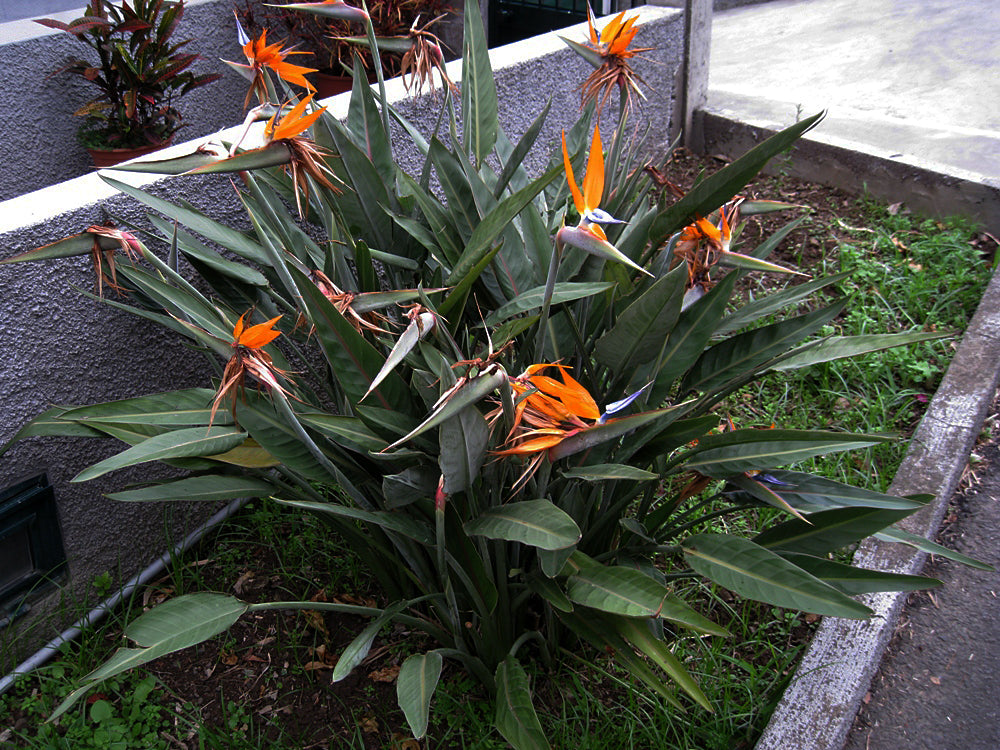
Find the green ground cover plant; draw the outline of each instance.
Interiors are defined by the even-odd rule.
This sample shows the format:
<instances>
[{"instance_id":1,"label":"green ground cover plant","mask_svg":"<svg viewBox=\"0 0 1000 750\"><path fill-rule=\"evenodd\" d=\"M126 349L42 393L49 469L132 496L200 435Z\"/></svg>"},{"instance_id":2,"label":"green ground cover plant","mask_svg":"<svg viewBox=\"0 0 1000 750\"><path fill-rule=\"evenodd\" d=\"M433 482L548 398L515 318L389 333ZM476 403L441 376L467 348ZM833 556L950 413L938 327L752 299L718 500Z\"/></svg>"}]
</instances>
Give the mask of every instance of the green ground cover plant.
<instances>
[{"instance_id":1,"label":"green ground cover plant","mask_svg":"<svg viewBox=\"0 0 1000 750\"><path fill-rule=\"evenodd\" d=\"M247 73L262 102L247 118L266 121L260 147L234 144L132 168L165 173L238 172L249 230L241 231L107 177L109 183L151 208L150 229L96 228L4 261L17 262L90 254L114 304L186 337L206 354L216 385L94 405L52 408L16 436L85 435L119 438L131 447L82 471L75 482L155 459L186 472L182 477L112 493L119 502L260 498L317 518L338 549L348 548L378 589L377 600L353 602L287 592L268 600L234 593L193 592L165 599L124 628L130 643L85 677L48 718L55 721L108 679L228 632L223 651L244 622L303 611L358 619L331 668L333 684L354 679L383 631L406 633L394 689L411 737L428 735L435 691L459 672L485 697L495 732L515 748L546 748L566 715L536 712L529 684L541 672L579 661L631 686L612 699L635 710L713 711L712 701L684 656L682 644L753 636L722 608L705 605L707 585L759 603L782 624L784 608L859 619L871 615L854 594L935 585L931 579L858 570L830 556L918 510L927 498L903 498L786 468L812 458L892 441L886 434L734 421L728 406L750 384L809 366L942 337L939 331L837 335L833 327L852 307L834 293L848 274L834 274L744 297L736 286L757 274L803 275L767 258L803 217L752 243L741 240L745 217L792 208L738 196L748 180L822 118L808 116L679 196L660 193L644 171L627 96L619 95L618 125L605 141L594 119L596 105L636 84L628 65L634 22L618 15L598 36L593 26L585 56L596 67L584 90L596 94L577 122L568 123L543 175L528 175L522 166L547 112L515 144L497 124L498 102L476 3L465 12L465 49L460 106L446 93L439 132L421 135L358 75L345 123L286 88L279 94L266 68L288 72L282 59L246 41ZM425 157L420 175L409 175L393 160L392 119ZM716 658L751 673L757 662L739 648ZM195 286L180 272L182 256L204 284ZM318 242L297 221L308 220L326 232ZM238 704L226 719L244 724ZM165 260L147 248L165 242Z\"/></svg>"}]
</instances>

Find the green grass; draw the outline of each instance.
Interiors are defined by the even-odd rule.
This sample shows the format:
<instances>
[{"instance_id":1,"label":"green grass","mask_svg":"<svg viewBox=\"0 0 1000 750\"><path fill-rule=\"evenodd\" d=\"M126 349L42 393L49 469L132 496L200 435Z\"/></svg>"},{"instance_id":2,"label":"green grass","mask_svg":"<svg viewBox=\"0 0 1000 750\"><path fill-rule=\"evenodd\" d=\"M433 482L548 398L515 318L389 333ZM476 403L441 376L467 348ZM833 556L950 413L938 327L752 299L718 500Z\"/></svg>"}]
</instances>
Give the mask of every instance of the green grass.
<instances>
[{"instance_id":1,"label":"green grass","mask_svg":"<svg viewBox=\"0 0 1000 750\"><path fill-rule=\"evenodd\" d=\"M862 228L839 222L829 229L841 239L835 250L824 257L815 275L829 275L843 271L852 274L835 292L849 301L846 311L824 333L843 335L920 331L947 333L949 337L846 360L829 362L767 380L745 389L733 403L733 410L748 424L775 423L784 428L832 429L862 432L895 431L908 438L943 376L958 341L979 302L993 269L969 242L975 227L960 218L940 222L904 214L890 214L886 207L871 201L862 201L869 222ZM846 454L838 454L813 460L804 469L850 483L862 484L883 491L888 487L907 449L904 440Z\"/></svg>"},{"instance_id":2,"label":"green grass","mask_svg":"<svg viewBox=\"0 0 1000 750\"><path fill-rule=\"evenodd\" d=\"M683 714L643 687L633 685L605 654L567 654L558 673L532 672L537 707L554 747L588 749L662 747L713 750L752 745L791 676L804 643L807 617L734 597L696 582L685 582L687 599L708 602L708 614L734 633L733 639L678 637L675 653L695 675L716 710L712 714L692 706ZM81 703L55 726L43 722L78 679L102 662L115 646L114 637L135 614L127 610L112 615L101 629L66 647L58 659L0 697L0 746L73 749L178 747L174 737L202 748L301 746L293 731L250 712L237 695L220 693L221 722L208 723L198 707L180 702L142 669L107 682L96 700ZM888 212L885 207L866 202L867 224L860 228L841 222L818 230L839 237L839 245L822 259L817 274L850 271L853 277L836 291L852 300L828 333L855 334L920 330L961 332L979 301L992 269L969 243L973 227L961 221L936 222ZM726 407L741 426L777 424L789 428L910 432L948 364L957 338L952 337L770 378L735 395ZM274 563L267 576L276 576L289 598L308 598L321 588L362 593L373 585L350 553L331 543L325 527L314 517L256 502L216 534L209 552L174 561L168 585L175 594L206 589L209 570L200 557L209 557L212 575L235 580L247 566L247 543ZM459 671L447 670L434 700L428 747L490 750L506 746L492 726L493 714L474 683ZM902 442L814 460L806 469L845 481L885 490L907 448ZM266 677L268 690L295 690L318 637L296 620L277 634L293 657ZM366 748L363 711L345 721L354 733L336 738L331 747ZM388 706L380 719L391 731L405 731L402 715ZM738 522L762 523L768 511L761 511ZM239 650L239 644L223 640L221 648Z\"/></svg>"}]
</instances>

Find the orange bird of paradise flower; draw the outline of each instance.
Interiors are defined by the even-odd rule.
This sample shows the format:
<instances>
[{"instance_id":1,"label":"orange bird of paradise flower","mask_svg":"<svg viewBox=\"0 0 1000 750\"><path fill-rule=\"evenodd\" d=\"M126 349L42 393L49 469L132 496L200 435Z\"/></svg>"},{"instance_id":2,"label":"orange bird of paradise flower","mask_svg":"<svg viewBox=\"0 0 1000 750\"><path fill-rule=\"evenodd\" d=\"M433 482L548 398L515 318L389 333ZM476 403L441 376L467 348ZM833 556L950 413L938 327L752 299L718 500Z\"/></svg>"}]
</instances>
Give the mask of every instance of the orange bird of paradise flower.
<instances>
[{"instance_id":1,"label":"orange bird of paradise flower","mask_svg":"<svg viewBox=\"0 0 1000 750\"><path fill-rule=\"evenodd\" d=\"M278 42L268 45L266 39L267 29L262 30L260 37L254 40L247 35L237 17L237 31L239 41L249 65L230 63L236 67L249 71L252 79L251 87L247 94L244 104L244 108L248 107L251 95L256 92L259 100L264 103L270 99L264 69L269 68L282 79L311 91L315 91L314 86L305 78L305 74L315 72L317 69L291 64L284 59L289 55L310 53L289 48L282 49L283 42Z\"/></svg>"},{"instance_id":2,"label":"orange bird of paradise flower","mask_svg":"<svg viewBox=\"0 0 1000 750\"><path fill-rule=\"evenodd\" d=\"M516 491L529 479L547 457L551 458L550 451L568 438L610 421L613 414L623 410L645 391L645 387L621 400L608 405L602 413L589 391L570 375L565 364L531 364L521 376L508 380L517 398L514 423L507 437L510 447L493 452L500 456L531 456L528 467L512 488ZM549 368L557 368L560 381L542 373ZM495 415L502 413L502 408Z\"/></svg>"},{"instance_id":3,"label":"orange bird of paradise flower","mask_svg":"<svg viewBox=\"0 0 1000 750\"><path fill-rule=\"evenodd\" d=\"M592 99L597 103L598 113L602 109L613 89L617 86L625 108L631 107L633 94L646 98L638 85L643 82L628 61L638 53L648 51L652 48L628 48L639 30L635 26L638 15L626 19L624 11L615 16L599 34L596 29L594 13L588 3L588 21L590 46L597 56L596 70L586 79L581 87L581 97L583 105Z\"/></svg>"},{"instance_id":4,"label":"orange bird of paradise flower","mask_svg":"<svg viewBox=\"0 0 1000 750\"><path fill-rule=\"evenodd\" d=\"M251 375L266 387L279 390L286 395L291 395L277 380L277 376L287 377L287 373L275 367L270 356L263 348L280 336L280 331L273 330L275 325L280 319L281 315L265 322L247 327L243 323L248 313L244 313L237 321L233 330L233 352L224 370L220 386L212 405L210 419L210 425L222 401L228 397L231 401L231 409L235 419L235 409L237 397L243 392L247 375Z\"/></svg>"},{"instance_id":5,"label":"orange bird of paradise flower","mask_svg":"<svg viewBox=\"0 0 1000 750\"><path fill-rule=\"evenodd\" d=\"M308 138L301 135L318 120L326 108L324 107L307 114L306 109L311 102L313 95L309 94L299 102L278 121L278 112L270 118L265 127L264 135L267 143L281 142L289 149L291 159L285 169L290 169L299 215L303 216L301 194L308 206L309 189L306 175L310 176L321 185L332 190L337 190L330 179L333 175L325 164L324 157L327 153Z\"/></svg>"},{"instance_id":6,"label":"orange bird of paradise flower","mask_svg":"<svg viewBox=\"0 0 1000 750\"><path fill-rule=\"evenodd\" d=\"M565 130L562 134L562 147L564 166L566 172L568 185L576 208L581 217L578 227L607 242L607 237L601 225L623 223L599 207L605 185L605 169L599 123L594 128L586 170L582 183L582 188L577 184L567 148Z\"/></svg>"}]
</instances>

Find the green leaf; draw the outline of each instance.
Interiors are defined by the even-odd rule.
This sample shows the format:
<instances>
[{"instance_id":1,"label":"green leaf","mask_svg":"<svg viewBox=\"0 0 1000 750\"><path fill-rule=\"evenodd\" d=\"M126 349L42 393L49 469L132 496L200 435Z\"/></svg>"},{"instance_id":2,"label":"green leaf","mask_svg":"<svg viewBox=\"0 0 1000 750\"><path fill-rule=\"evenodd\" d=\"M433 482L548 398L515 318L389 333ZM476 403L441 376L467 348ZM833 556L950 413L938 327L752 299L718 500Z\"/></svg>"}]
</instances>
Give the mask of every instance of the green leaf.
<instances>
[{"instance_id":1,"label":"green leaf","mask_svg":"<svg viewBox=\"0 0 1000 750\"><path fill-rule=\"evenodd\" d=\"M893 436L798 430L760 430L747 429L702 437L697 446L690 451L684 463L685 468L717 478L724 478L742 472L773 469L785 464L792 464L817 455L866 447L874 444L893 440Z\"/></svg>"},{"instance_id":2,"label":"green leaf","mask_svg":"<svg viewBox=\"0 0 1000 750\"><path fill-rule=\"evenodd\" d=\"M6 443L0 447L0 457L17 442L25 438L45 436L94 437L105 437L104 433L92 427L71 421L64 421L61 416L70 408L57 406L51 408L40 414L26 424Z\"/></svg>"},{"instance_id":3,"label":"green leaf","mask_svg":"<svg viewBox=\"0 0 1000 750\"><path fill-rule=\"evenodd\" d=\"M112 187L134 198L149 207L180 223L201 236L220 245L242 257L265 266L269 265L261 247L243 234L209 218L195 210L178 206L124 183L101 174L101 178Z\"/></svg>"},{"instance_id":4,"label":"green leaf","mask_svg":"<svg viewBox=\"0 0 1000 750\"><path fill-rule=\"evenodd\" d=\"M436 650L425 654L415 654L408 657L401 665L397 679L397 699L415 739L420 739L426 734L429 717L429 705L439 680L442 668L442 657Z\"/></svg>"},{"instance_id":5,"label":"green leaf","mask_svg":"<svg viewBox=\"0 0 1000 750\"><path fill-rule=\"evenodd\" d=\"M733 332L765 317L808 298L817 291L849 278L850 273L845 272L789 287L781 291L752 300L727 316L716 329L715 335L720 336ZM784 235L800 224L802 220L797 220L776 233Z\"/></svg>"},{"instance_id":6,"label":"green leaf","mask_svg":"<svg viewBox=\"0 0 1000 750\"><path fill-rule=\"evenodd\" d=\"M463 135L466 151L472 154L478 167L492 151L495 142L499 118L497 93L489 56L485 33L479 5L476 0L466 0L464 11L463 63L461 85Z\"/></svg>"},{"instance_id":7,"label":"green leaf","mask_svg":"<svg viewBox=\"0 0 1000 750\"><path fill-rule=\"evenodd\" d=\"M842 302L792 319L761 327L728 339L712 347L703 354L687 373L680 387L682 392L695 391L708 392L730 381L750 373L760 365L790 349L793 345L818 331L842 311L846 303Z\"/></svg>"},{"instance_id":8,"label":"green leaf","mask_svg":"<svg viewBox=\"0 0 1000 750\"><path fill-rule=\"evenodd\" d=\"M495 719L495 726L503 737L517 750L546 750L551 747L545 737L532 703L527 674L515 657L508 655L498 666L495 677L497 689Z\"/></svg>"},{"instance_id":9,"label":"green leaf","mask_svg":"<svg viewBox=\"0 0 1000 750\"><path fill-rule=\"evenodd\" d=\"M191 234L155 214L149 213L147 218L167 240L171 239L176 228L177 243L180 250L190 259L202 263L217 272L240 283L258 287L266 287L268 283L266 277L258 271L242 263L238 263L228 259L199 241Z\"/></svg>"},{"instance_id":10,"label":"green leaf","mask_svg":"<svg viewBox=\"0 0 1000 750\"><path fill-rule=\"evenodd\" d=\"M202 642L228 629L248 608L247 604L231 596L212 593L197 593L174 598L143 614L126 628L125 635L137 644L140 648L120 648L103 665L86 676L84 684L72 692L48 718L53 721L68 710L82 695L101 681L165 655Z\"/></svg>"},{"instance_id":11,"label":"green leaf","mask_svg":"<svg viewBox=\"0 0 1000 750\"><path fill-rule=\"evenodd\" d=\"M912 509L922 507L923 504L914 500L885 494L805 473L780 470L771 470L767 473L781 484L770 485L772 489L798 511L809 513L839 507L859 506L881 508Z\"/></svg>"},{"instance_id":12,"label":"green leaf","mask_svg":"<svg viewBox=\"0 0 1000 750\"><path fill-rule=\"evenodd\" d=\"M694 679L663 641L655 637L651 632L647 621L633 618L618 618L616 622L620 634L652 660L695 701L709 712L713 711L711 704Z\"/></svg>"},{"instance_id":13,"label":"green leaf","mask_svg":"<svg viewBox=\"0 0 1000 750\"><path fill-rule=\"evenodd\" d=\"M209 421L211 403L215 397L215 392L209 389L193 388L68 409L62 416L67 419L108 423L138 424L172 426L207 425ZM220 409L216 415L216 423L232 422L228 410Z\"/></svg>"},{"instance_id":14,"label":"green leaf","mask_svg":"<svg viewBox=\"0 0 1000 750\"><path fill-rule=\"evenodd\" d=\"M404 513L380 511L373 512L340 504L336 502L319 502L300 500L292 500L277 498L277 502L284 505L377 525L385 530L401 534L426 545L433 545L433 531L429 524L409 516Z\"/></svg>"},{"instance_id":15,"label":"green leaf","mask_svg":"<svg viewBox=\"0 0 1000 750\"><path fill-rule=\"evenodd\" d=\"M952 335L948 333L918 332L908 333L859 335L855 336L831 336L801 352L784 359L769 369L777 371L784 371L811 366L818 363L865 354L924 341L946 338Z\"/></svg>"},{"instance_id":16,"label":"green leaf","mask_svg":"<svg viewBox=\"0 0 1000 750\"><path fill-rule=\"evenodd\" d=\"M599 610L629 617L654 617L659 615L670 593L663 585L636 569L620 566L593 565L582 568L567 579L567 595L573 602Z\"/></svg>"},{"instance_id":17,"label":"green leaf","mask_svg":"<svg viewBox=\"0 0 1000 750\"><path fill-rule=\"evenodd\" d=\"M659 279L623 311L615 323L596 343L594 353L597 360L617 372L623 372L633 364L642 364L655 358L678 320L687 280L687 268L682 264L675 269Z\"/></svg>"},{"instance_id":18,"label":"green leaf","mask_svg":"<svg viewBox=\"0 0 1000 750\"><path fill-rule=\"evenodd\" d=\"M406 606L406 602L399 602L385 609L383 613L366 626L358 636L342 651L334 668L331 682L336 683L346 678L355 667L363 661L370 651L375 638L383 626L387 623Z\"/></svg>"},{"instance_id":19,"label":"green leaf","mask_svg":"<svg viewBox=\"0 0 1000 750\"><path fill-rule=\"evenodd\" d=\"M718 323L724 314L729 298L739 274L732 273L726 275L706 296L683 311L659 353L658 362L661 368L654 374L657 382L650 399L655 403L665 398L666 392L673 380L686 371L702 353Z\"/></svg>"},{"instance_id":20,"label":"green leaf","mask_svg":"<svg viewBox=\"0 0 1000 750\"><path fill-rule=\"evenodd\" d=\"M247 436L245 432L230 426L218 426L209 428L199 427L176 430L151 437L120 453L91 466L81 472L70 481L75 482L89 481L112 471L145 462L177 458L207 456L226 451L242 443Z\"/></svg>"},{"instance_id":21,"label":"green leaf","mask_svg":"<svg viewBox=\"0 0 1000 750\"><path fill-rule=\"evenodd\" d=\"M102 237L86 232L82 232L43 246L0 260L0 264L37 261L55 259L89 254L93 250L95 238L103 249L113 249L118 247L118 243L110 238Z\"/></svg>"},{"instance_id":22,"label":"green leaf","mask_svg":"<svg viewBox=\"0 0 1000 750\"><path fill-rule=\"evenodd\" d=\"M878 532L873 536L883 541L903 543L930 554L936 555L979 569L994 572L996 567L987 563L939 545L920 536L896 527L891 527Z\"/></svg>"},{"instance_id":23,"label":"green leaf","mask_svg":"<svg viewBox=\"0 0 1000 750\"><path fill-rule=\"evenodd\" d=\"M802 569L849 595L857 595L876 592L921 590L942 585L941 581L928 577L899 574L861 568L814 556L782 551L781 555Z\"/></svg>"},{"instance_id":24,"label":"green leaf","mask_svg":"<svg viewBox=\"0 0 1000 750\"><path fill-rule=\"evenodd\" d=\"M586 481L623 480L640 481L649 481L659 479L659 475L653 472L646 471L632 466L620 464L599 464L566 470L561 473L566 477L582 479Z\"/></svg>"},{"instance_id":25,"label":"green leaf","mask_svg":"<svg viewBox=\"0 0 1000 750\"><path fill-rule=\"evenodd\" d=\"M558 583L546 575L533 574L525 581L528 588L549 602L552 606L561 611L566 612L572 612L574 608L572 603L568 598Z\"/></svg>"},{"instance_id":26,"label":"green leaf","mask_svg":"<svg viewBox=\"0 0 1000 750\"><path fill-rule=\"evenodd\" d=\"M764 166L771 158L791 147L799 137L817 124L826 113L822 112L798 122L772 136L723 169L698 183L682 198L659 214L650 231L650 239L655 247L664 244L672 234L699 216L706 216L729 200L745 186Z\"/></svg>"},{"instance_id":27,"label":"green leaf","mask_svg":"<svg viewBox=\"0 0 1000 750\"><path fill-rule=\"evenodd\" d=\"M514 316L541 308L543 304L545 286L539 286L521 293L514 299L490 313L486 319L486 325L494 326ZM596 295L611 289L616 285L612 282L562 282L555 285L550 303L552 306Z\"/></svg>"},{"instance_id":28,"label":"green leaf","mask_svg":"<svg viewBox=\"0 0 1000 750\"><path fill-rule=\"evenodd\" d=\"M632 415L593 426L579 432L550 449L549 456L553 461L566 457L620 437L631 431L648 424L663 420L660 424L665 425L674 419L679 412L676 406Z\"/></svg>"},{"instance_id":29,"label":"green leaf","mask_svg":"<svg viewBox=\"0 0 1000 750\"><path fill-rule=\"evenodd\" d=\"M701 615L667 590L661 583L635 568L595 564L582 566L567 582L567 594L574 602L599 610L628 617L659 617L698 632L726 637L730 634L727 630Z\"/></svg>"},{"instance_id":30,"label":"green leaf","mask_svg":"<svg viewBox=\"0 0 1000 750\"><path fill-rule=\"evenodd\" d=\"M497 370L492 372L483 372L460 387L419 425L404 436L385 449L390 450L402 444L451 418L496 390L506 377L502 370Z\"/></svg>"},{"instance_id":31,"label":"green leaf","mask_svg":"<svg viewBox=\"0 0 1000 750\"><path fill-rule=\"evenodd\" d=\"M570 515L545 498L504 504L488 509L472 520L464 524L467 535L514 541L545 550L559 550L575 544L581 539L580 529Z\"/></svg>"},{"instance_id":32,"label":"green leaf","mask_svg":"<svg viewBox=\"0 0 1000 750\"><path fill-rule=\"evenodd\" d=\"M290 271L302 295L301 300L307 315L316 328L317 337L335 376L352 404L358 403L385 362L381 355L343 316L311 281L297 269L290 267ZM409 391L402 379L395 373L389 373L372 395L382 408L405 411L410 398Z\"/></svg>"},{"instance_id":33,"label":"green leaf","mask_svg":"<svg viewBox=\"0 0 1000 750\"><path fill-rule=\"evenodd\" d=\"M490 430L485 419L475 406L469 406L441 424L439 435L440 452L438 459L443 479L443 491L449 495L461 492L474 483L480 474L490 436Z\"/></svg>"},{"instance_id":34,"label":"green leaf","mask_svg":"<svg viewBox=\"0 0 1000 750\"><path fill-rule=\"evenodd\" d=\"M743 538L725 534L699 534L687 538L682 545L686 561L697 573L742 596L778 606L826 615L866 620L872 614L871 610L773 552Z\"/></svg>"},{"instance_id":35,"label":"green leaf","mask_svg":"<svg viewBox=\"0 0 1000 750\"><path fill-rule=\"evenodd\" d=\"M123 491L107 494L108 498L120 501L156 502L169 501L223 501L239 498L267 496L274 492L274 488L270 483L250 477L229 475L204 475L153 485L145 488Z\"/></svg>"},{"instance_id":36,"label":"green leaf","mask_svg":"<svg viewBox=\"0 0 1000 750\"><path fill-rule=\"evenodd\" d=\"M895 509L884 508L847 507L833 509L810 514L805 520L794 519L783 522L760 533L754 538L754 542L762 547L822 556L859 541L914 513L918 508Z\"/></svg>"}]
</instances>

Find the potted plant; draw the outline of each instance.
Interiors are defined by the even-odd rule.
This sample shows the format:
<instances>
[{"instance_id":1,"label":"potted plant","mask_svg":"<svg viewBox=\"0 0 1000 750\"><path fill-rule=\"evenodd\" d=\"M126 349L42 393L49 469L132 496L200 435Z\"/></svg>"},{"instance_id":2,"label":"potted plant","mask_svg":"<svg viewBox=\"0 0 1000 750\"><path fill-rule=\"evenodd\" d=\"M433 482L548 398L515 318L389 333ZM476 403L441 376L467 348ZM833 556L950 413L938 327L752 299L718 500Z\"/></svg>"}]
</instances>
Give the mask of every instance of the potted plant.
<instances>
[{"instance_id":1,"label":"potted plant","mask_svg":"<svg viewBox=\"0 0 1000 750\"><path fill-rule=\"evenodd\" d=\"M97 52L98 63L78 58L58 71L78 75L99 89L99 93L74 113L86 118L78 133L79 141L90 152L96 166L108 166L157 149L167 144L182 125L180 112L174 106L176 99L193 89L215 81L220 74L196 74L189 69L199 56L180 51L190 40L170 42L183 13L185 0L124 0L120 6L101 0L91 0L81 17L67 23L52 19L38 19L37 23L71 34Z\"/></svg>"},{"instance_id":2,"label":"potted plant","mask_svg":"<svg viewBox=\"0 0 1000 750\"><path fill-rule=\"evenodd\" d=\"M262 28L282 29L292 46L315 55L310 61L318 70L309 76L321 99L350 89L353 56L357 52L369 74L369 80L374 80L373 61L367 46L367 38L359 38L357 26L346 20L322 13L322 9L309 13L295 12L313 9L287 0L276 0L277 4L262 7L246 0L236 10L238 20L251 35L259 34ZM380 58L387 78L407 71L406 55L414 35L428 36L427 26L452 10L449 0L375 0L366 7L375 35L379 38Z\"/></svg>"}]
</instances>

